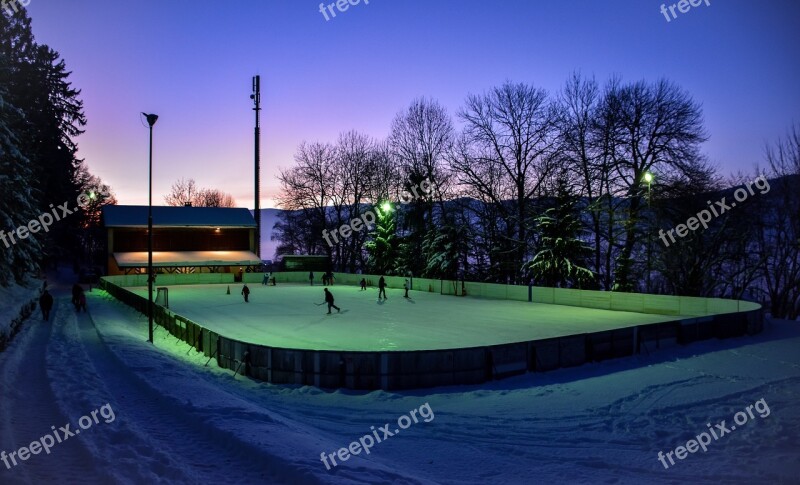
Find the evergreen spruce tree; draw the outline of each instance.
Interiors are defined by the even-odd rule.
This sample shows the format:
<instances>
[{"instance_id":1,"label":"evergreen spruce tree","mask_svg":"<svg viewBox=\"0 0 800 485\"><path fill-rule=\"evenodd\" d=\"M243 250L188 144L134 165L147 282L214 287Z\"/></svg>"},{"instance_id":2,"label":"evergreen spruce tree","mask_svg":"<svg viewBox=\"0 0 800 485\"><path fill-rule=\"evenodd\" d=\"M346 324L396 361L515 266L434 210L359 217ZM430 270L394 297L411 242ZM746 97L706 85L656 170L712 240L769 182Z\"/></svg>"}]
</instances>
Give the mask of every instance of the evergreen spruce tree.
<instances>
[{"instance_id":1,"label":"evergreen spruce tree","mask_svg":"<svg viewBox=\"0 0 800 485\"><path fill-rule=\"evenodd\" d=\"M422 247L426 265L423 276L429 278L457 280L464 269L461 263L468 251L468 226L464 224L458 224L453 221L447 221L441 227L433 226L424 239Z\"/></svg>"},{"instance_id":2,"label":"evergreen spruce tree","mask_svg":"<svg viewBox=\"0 0 800 485\"><path fill-rule=\"evenodd\" d=\"M534 278L537 285L552 287L568 287L583 288L594 280L594 273L586 267L591 254L591 249L580 237L583 232L577 198L570 193L567 181L563 178L559 180L555 206L548 209L535 220L540 232L540 247L533 259L524 266Z\"/></svg>"},{"instance_id":3,"label":"evergreen spruce tree","mask_svg":"<svg viewBox=\"0 0 800 485\"><path fill-rule=\"evenodd\" d=\"M30 237L21 240L14 232L18 227L27 226L29 221L36 219L38 212L34 205L31 183L32 177L28 159L23 155L17 144L17 140L9 126L11 121L22 116L22 111L7 103L4 91L0 87L0 195L0 231L4 231L0 243L0 285L5 286L9 284L12 276L15 281L22 282L25 274L36 270L40 247L36 238Z\"/></svg>"},{"instance_id":4,"label":"evergreen spruce tree","mask_svg":"<svg viewBox=\"0 0 800 485\"><path fill-rule=\"evenodd\" d=\"M368 253L369 257L367 264L369 272L373 274L386 275L395 273L398 249L398 239L396 233L396 212L392 207L391 203L387 201L379 204L373 209L376 213L377 218L375 228L370 234L370 240L367 241L364 246Z\"/></svg>"},{"instance_id":5,"label":"evergreen spruce tree","mask_svg":"<svg viewBox=\"0 0 800 485\"><path fill-rule=\"evenodd\" d=\"M30 19L25 8L18 4L15 10L0 10L0 84L2 88L0 114L2 143L0 175L3 201L0 206L0 229L11 230L51 210L52 205L68 204L74 208L78 195L101 182L80 175L86 168L76 154L78 148L75 141L86 122L78 90L73 88L68 80L70 74L58 53L46 45L36 43L32 33ZM26 238L24 244L16 243L14 252L3 255L3 261L14 261L14 276L18 278L21 273L35 271L46 255L78 255L82 248L82 234L89 222L98 223L94 217L69 216L59 221L46 232L41 231Z\"/></svg>"}]
</instances>

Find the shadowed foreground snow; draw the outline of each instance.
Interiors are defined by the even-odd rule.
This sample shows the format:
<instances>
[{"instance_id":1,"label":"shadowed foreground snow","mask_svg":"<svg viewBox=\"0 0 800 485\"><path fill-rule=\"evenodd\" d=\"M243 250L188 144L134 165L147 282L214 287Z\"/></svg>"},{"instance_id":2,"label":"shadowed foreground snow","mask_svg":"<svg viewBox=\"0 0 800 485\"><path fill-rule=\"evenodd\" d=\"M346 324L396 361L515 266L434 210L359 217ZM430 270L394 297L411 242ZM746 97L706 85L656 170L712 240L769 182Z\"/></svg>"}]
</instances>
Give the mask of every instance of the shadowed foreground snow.
<instances>
[{"instance_id":1,"label":"shadowed foreground snow","mask_svg":"<svg viewBox=\"0 0 800 485\"><path fill-rule=\"evenodd\" d=\"M774 321L761 335L722 341L714 340L651 355L514 378L474 387L453 387L407 392L328 392L310 387L275 386L252 381L219 368L157 328L155 346L146 343L146 319L97 290L88 294L90 314L75 315L65 288L56 294L55 320L50 325L33 318L0 359L3 404L0 410L0 450L9 453L70 422L75 430L79 418L107 403L114 407L115 419L110 423L100 422L76 436L9 469L0 461L0 483L62 482L177 483L533 483L754 482L793 483L800 474L800 351L800 325ZM395 430L398 417L428 402L435 416L429 423L421 421L328 472L320 460L320 452L333 453L389 422ZM669 452L724 419L730 428L735 414L763 398L771 414L753 419L667 470L656 458L659 451Z\"/></svg>"}]
</instances>

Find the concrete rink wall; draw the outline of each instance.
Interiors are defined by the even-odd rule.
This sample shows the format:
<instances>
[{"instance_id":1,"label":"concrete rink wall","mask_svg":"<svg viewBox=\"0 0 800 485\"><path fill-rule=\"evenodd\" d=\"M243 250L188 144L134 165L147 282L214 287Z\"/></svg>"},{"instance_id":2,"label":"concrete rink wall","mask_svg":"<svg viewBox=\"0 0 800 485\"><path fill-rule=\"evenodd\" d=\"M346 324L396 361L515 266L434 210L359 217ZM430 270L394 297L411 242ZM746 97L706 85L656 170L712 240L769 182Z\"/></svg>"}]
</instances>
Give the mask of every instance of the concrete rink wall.
<instances>
[{"instance_id":1,"label":"concrete rink wall","mask_svg":"<svg viewBox=\"0 0 800 485\"><path fill-rule=\"evenodd\" d=\"M454 385L470 385L529 372L539 372L655 351L710 338L726 338L761 332L763 325L761 305L745 301L506 285L413 278L413 289L451 295L465 293L470 297L522 301L674 316L675 320L608 330L498 345L457 349L406 351L329 351L283 348L258 345L225 337L163 307L154 305L154 321L172 334L216 362L218 366L270 383L304 385L332 388L399 390ZM100 286L115 298L143 313L147 312L147 299L130 291L125 287L146 285L145 274L102 277ZM159 275L156 285L183 285L221 283L233 284L233 273ZM370 286L377 286L379 275L335 274L335 285L357 285L363 277ZM274 274L278 284L308 284L308 272L284 272ZM389 288L402 288L405 277L385 277ZM262 273L245 273L245 283L261 284ZM319 284L321 275L315 273L315 284Z\"/></svg>"}]
</instances>

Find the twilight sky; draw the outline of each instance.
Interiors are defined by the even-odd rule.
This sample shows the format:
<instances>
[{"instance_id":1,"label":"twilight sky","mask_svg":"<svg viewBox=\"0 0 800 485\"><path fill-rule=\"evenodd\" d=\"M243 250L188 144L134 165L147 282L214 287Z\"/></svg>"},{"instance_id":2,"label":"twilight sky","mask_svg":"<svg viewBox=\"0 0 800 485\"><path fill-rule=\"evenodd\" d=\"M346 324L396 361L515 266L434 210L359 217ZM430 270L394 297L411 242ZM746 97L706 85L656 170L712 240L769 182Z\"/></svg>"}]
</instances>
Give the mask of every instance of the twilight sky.
<instances>
[{"instance_id":1,"label":"twilight sky","mask_svg":"<svg viewBox=\"0 0 800 485\"><path fill-rule=\"evenodd\" d=\"M319 11L320 0L67 0L31 0L28 8L37 40L57 50L65 60L74 86L81 89L89 125L77 143L91 170L112 186L121 204L147 204L148 132L138 113L151 112L161 116L154 130L154 203L161 204L172 183L180 177L194 178L199 186L219 188L234 195L239 205L253 208L253 114L250 96L252 75L262 75L262 206L274 207L278 167L291 167L296 147L302 141L335 141L339 132L354 129L383 139L395 114L420 95L438 99L454 116L468 93L480 93L507 80L530 83L555 93L575 69L603 81L615 73L628 81L667 77L689 91L702 105L710 138L703 149L724 175L749 170L763 159L764 145L783 135L793 122L800 123L800 3L796 0L709 0L667 22L657 0L376 0L361 2L327 21Z\"/></svg>"}]
</instances>

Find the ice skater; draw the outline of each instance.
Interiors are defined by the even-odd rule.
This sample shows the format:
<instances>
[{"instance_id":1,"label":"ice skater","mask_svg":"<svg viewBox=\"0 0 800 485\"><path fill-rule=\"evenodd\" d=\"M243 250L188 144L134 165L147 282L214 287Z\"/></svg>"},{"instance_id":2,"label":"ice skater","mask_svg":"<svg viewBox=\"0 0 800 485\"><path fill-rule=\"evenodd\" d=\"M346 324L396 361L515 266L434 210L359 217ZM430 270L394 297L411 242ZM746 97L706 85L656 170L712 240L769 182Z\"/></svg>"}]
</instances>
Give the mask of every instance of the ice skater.
<instances>
[{"instance_id":1,"label":"ice skater","mask_svg":"<svg viewBox=\"0 0 800 485\"><path fill-rule=\"evenodd\" d=\"M310 273L309 271L309 281L311 286L313 286L314 275L312 270Z\"/></svg>"},{"instance_id":2,"label":"ice skater","mask_svg":"<svg viewBox=\"0 0 800 485\"><path fill-rule=\"evenodd\" d=\"M270 276L271 276L270 272L265 272L262 281L262 285L268 285L270 281Z\"/></svg>"},{"instance_id":3,"label":"ice skater","mask_svg":"<svg viewBox=\"0 0 800 485\"><path fill-rule=\"evenodd\" d=\"M245 283L244 285L241 293L244 297L244 300L245 302L249 302L249 297L250 291L247 285Z\"/></svg>"},{"instance_id":4,"label":"ice skater","mask_svg":"<svg viewBox=\"0 0 800 485\"><path fill-rule=\"evenodd\" d=\"M341 311L339 307L334 304L334 298L331 292L326 288L324 289L325 297L325 302L328 306L328 310L327 314L331 314L331 308L333 308L337 309L337 313Z\"/></svg>"},{"instance_id":5,"label":"ice skater","mask_svg":"<svg viewBox=\"0 0 800 485\"><path fill-rule=\"evenodd\" d=\"M410 288L410 284L408 279L405 279L404 284L404 289L405 291L404 298L409 298L408 292Z\"/></svg>"},{"instance_id":6,"label":"ice skater","mask_svg":"<svg viewBox=\"0 0 800 485\"><path fill-rule=\"evenodd\" d=\"M388 299L386 296L385 287L386 289L386 284L385 280L383 276L381 276L378 283L379 291L378 299L380 300L382 294L384 299Z\"/></svg>"},{"instance_id":7,"label":"ice skater","mask_svg":"<svg viewBox=\"0 0 800 485\"><path fill-rule=\"evenodd\" d=\"M366 282L365 278L362 278L360 282L360 286L361 290L359 291L366 291Z\"/></svg>"},{"instance_id":8,"label":"ice skater","mask_svg":"<svg viewBox=\"0 0 800 485\"><path fill-rule=\"evenodd\" d=\"M49 315L53 305L53 296L45 288L41 296L40 295L39 303L44 321L49 321Z\"/></svg>"}]
</instances>

